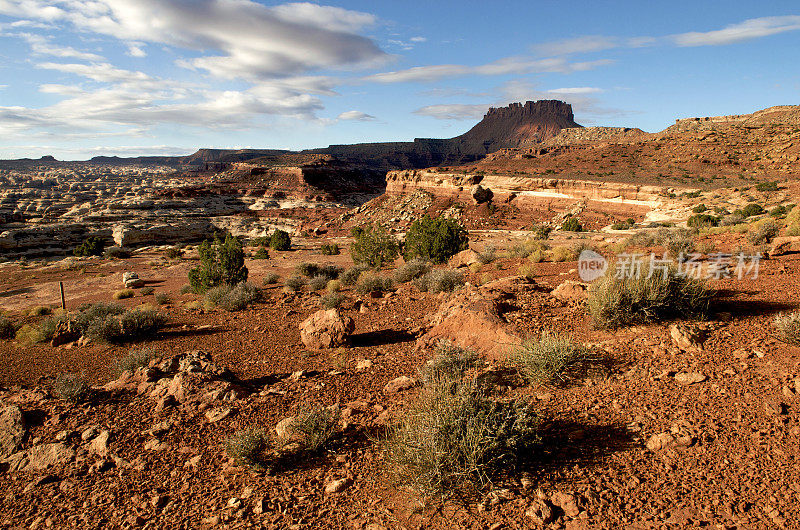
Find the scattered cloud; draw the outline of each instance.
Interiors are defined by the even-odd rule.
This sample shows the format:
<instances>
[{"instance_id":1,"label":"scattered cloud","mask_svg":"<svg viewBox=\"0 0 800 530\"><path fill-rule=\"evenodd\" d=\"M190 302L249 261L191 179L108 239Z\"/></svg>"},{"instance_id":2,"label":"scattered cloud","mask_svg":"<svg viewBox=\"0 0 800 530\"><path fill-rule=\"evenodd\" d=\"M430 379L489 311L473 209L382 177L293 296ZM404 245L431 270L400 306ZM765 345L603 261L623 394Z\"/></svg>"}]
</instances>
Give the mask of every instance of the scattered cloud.
<instances>
[{"instance_id":1,"label":"scattered cloud","mask_svg":"<svg viewBox=\"0 0 800 530\"><path fill-rule=\"evenodd\" d=\"M52 44L48 38L41 35L26 33L21 33L17 35L26 41L30 45L32 53L36 55L45 55L62 58L71 58L89 61L102 61L106 60L102 56L92 53L81 51L68 46L61 46Z\"/></svg>"},{"instance_id":2,"label":"scattered cloud","mask_svg":"<svg viewBox=\"0 0 800 530\"><path fill-rule=\"evenodd\" d=\"M435 118L441 120L456 120L479 119L486 113L490 106L486 104L441 104L425 106L412 112L417 115Z\"/></svg>"},{"instance_id":3,"label":"scattered cloud","mask_svg":"<svg viewBox=\"0 0 800 530\"><path fill-rule=\"evenodd\" d=\"M486 64L475 66L460 65L456 64L423 66L396 71L375 74L362 78L367 81L382 83L424 82L432 82L447 78L461 77L470 75L491 76L514 74L515 75L550 72L567 73L588 70L613 62L605 60L571 63L562 58L534 59L523 57L507 57Z\"/></svg>"},{"instance_id":4,"label":"scattered cloud","mask_svg":"<svg viewBox=\"0 0 800 530\"><path fill-rule=\"evenodd\" d=\"M352 121L374 121L378 118L369 114L356 110L352 110L341 113L338 117L339 120Z\"/></svg>"},{"instance_id":5,"label":"scattered cloud","mask_svg":"<svg viewBox=\"0 0 800 530\"><path fill-rule=\"evenodd\" d=\"M556 56L601 51L618 47L619 45L619 39L600 35L588 35L545 43L534 46L534 51L542 56Z\"/></svg>"},{"instance_id":6,"label":"scattered cloud","mask_svg":"<svg viewBox=\"0 0 800 530\"><path fill-rule=\"evenodd\" d=\"M786 16L777 16L749 19L737 24L729 25L722 29L705 32L691 32L674 35L669 38L677 45L684 47L716 45L725 45L768 36L790 31L800 30L800 15L788 15Z\"/></svg>"},{"instance_id":7,"label":"scattered cloud","mask_svg":"<svg viewBox=\"0 0 800 530\"><path fill-rule=\"evenodd\" d=\"M568 88L563 88L551 89L547 91L548 93L565 95L574 94L582 94L599 93L604 91L600 88L594 87L570 87Z\"/></svg>"},{"instance_id":8,"label":"scattered cloud","mask_svg":"<svg viewBox=\"0 0 800 530\"><path fill-rule=\"evenodd\" d=\"M426 42L428 38L420 36L415 36L410 39L411 42L419 43Z\"/></svg>"},{"instance_id":9,"label":"scattered cloud","mask_svg":"<svg viewBox=\"0 0 800 530\"><path fill-rule=\"evenodd\" d=\"M142 43L136 42L128 43L128 48L127 55L137 58L142 58L147 56L147 54L143 47L146 46Z\"/></svg>"}]
</instances>

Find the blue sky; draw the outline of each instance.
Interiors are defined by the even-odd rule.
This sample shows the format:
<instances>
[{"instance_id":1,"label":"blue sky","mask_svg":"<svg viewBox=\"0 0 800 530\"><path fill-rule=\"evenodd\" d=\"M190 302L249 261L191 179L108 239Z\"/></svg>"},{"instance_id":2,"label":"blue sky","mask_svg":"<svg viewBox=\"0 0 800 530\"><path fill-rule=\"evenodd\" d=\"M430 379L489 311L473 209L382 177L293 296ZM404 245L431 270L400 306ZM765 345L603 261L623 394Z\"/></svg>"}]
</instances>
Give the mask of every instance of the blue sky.
<instances>
[{"instance_id":1,"label":"blue sky","mask_svg":"<svg viewBox=\"0 0 800 530\"><path fill-rule=\"evenodd\" d=\"M408 140L418 137L452 137L469 129L490 107L531 99L563 99L573 104L577 122L587 125L629 126L657 132L682 117L745 113L774 105L800 103L800 9L798 2L706 1L680 2L604 1L422 2L358 1L322 3L278 3L241 0L0 0L0 159L51 154L61 159L82 159L93 155L184 154L201 147L311 148L337 143Z\"/></svg>"}]
</instances>

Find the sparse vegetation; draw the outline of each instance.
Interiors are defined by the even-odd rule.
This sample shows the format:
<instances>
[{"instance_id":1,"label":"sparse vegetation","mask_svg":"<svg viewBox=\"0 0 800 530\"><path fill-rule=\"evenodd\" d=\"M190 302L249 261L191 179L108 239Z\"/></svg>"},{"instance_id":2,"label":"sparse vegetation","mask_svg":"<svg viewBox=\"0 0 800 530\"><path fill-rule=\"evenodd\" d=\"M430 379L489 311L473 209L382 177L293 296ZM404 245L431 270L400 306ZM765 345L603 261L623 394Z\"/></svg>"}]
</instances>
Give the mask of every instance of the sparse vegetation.
<instances>
[{"instance_id":1,"label":"sparse vegetation","mask_svg":"<svg viewBox=\"0 0 800 530\"><path fill-rule=\"evenodd\" d=\"M435 355L431 360L424 364L420 372L422 381L433 384L446 378L453 379L461 379L469 369L477 366L482 362L480 357L475 351L458 347L451 344L443 340L437 344Z\"/></svg>"},{"instance_id":2,"label":"sparse vegetation","mask_svg":"<svg viewBox=\"0 0 800 530\"><path fill-rule=\"evenodd\" d=\"M736 210L734 213L740 215L745 218L751 217L757 215L759 215L765 212L764 208L760 205L756 203L750 203L740 210Z\"/></svg>"},{"instance_id":3,"label":"sparse vegetation","mask_svg":"<svg viewBox=\"0 0 800 530\"><path fill-rule=\"evenodd\" d=\"M124 299L131 298L136 294L132 289L122 289L115 292L112 297L115 300L120 300Z\"/></svg>"},{"instance_id":4,"label":"sparse vegetation","mask_svg":"<svg viewBox=\"0 0 800 530\"><path fill-rule=\"evenodd\" d=\"M257 300L260 296L260 292L258 288L246 282L242 282L234 286L220 285L207 291L204 299L207 304L212 307L219 307L228 311L238 311L244 309L251 303Z\"/></svg>"},{"instance_id":5,"label":"sparse vegetation","mask_svg":"<svg viewBox=\"0 0 800 530\"><path fill-rule=\"evenodd\" d=\"M326 408L322 407L317 407L306 413L297 415L291 423L291 430L299 435L301 439L301 444L306 451L315 452L325 447L339 432L340 409L337 407Z\"/></svg>"},{"instance_id":6,"label":"sparse vegetation","mask_svg":"<svg viewBox=\"0 0 800 530\"><path fill-rule=\"evenodd\" d=\"M432 269L427 273L420 277L414 280L414 284L419 290L433 293L446 292L451 292L464 284L464 280L463 276L460 272L450 269Z\"/></svg>"},{"instance_id":7,"label":"sparse vegetation","mask_svg":"<svg viewBox=\"0 0 800 530\"><path fill-rule=\"evenodd\" d=\"M768 182L763 182L756 184L755 189L760 192L769 192L778 191L779 187L777 181L766 181Z\"/></svg>"},{"instance_id":8,"label":"sparse vegetation","mask_svg":"<svg viewBox=\"0 0 800 530\"><path fill-rule=\"evenodd\" d=\"M198 246L201 264L189 271L189 281L195 293L204 293L213 287L225 284L231 286L247 281L248 271L244 264L244 253L242 245L239 240L228 234L223 242L218 238L212 243L206 240Z\"/></svg>"},{"instance_id":9,"label":"sparse vegetation","mask_svg":"<svg viewBox=\"0 0 800 530\"><path fill-rule=\"evenodd\" d=\"M155 350L148 348L142 348L138 349L132 349L117 361L116 370L118 374L126 371L133 372L140 368L148 367L151 361L159 358L159 354Z\"/></svg>"},{"instance_id":10,"label":"sparse vegetation","mask_svg":"<svg viewBox=\"0 0 800 530\"><path fill-rule=\"evenodd\" d=\"M166 293L157 293L154 297L154 301L159 305L163 305L169 303L171 300L168 294Z\"/></svg>"},{"instance_id":11,"label":"sparse vegetation","mask_svg":"<svg viewBox=\"0 0 800 530\"><path fill-rule=\"evenodd\" d=\"M320 251L322 255L340 255L340 250L339 245L334 243L335 244L324 244L320 246Z\"/></svg>"},{"instance_id":12,"label":"sparse vegetation","mask_svg":"<svg viewBox=\"0 0 800 530\"><path fill-rule=\"evenodd\" d=\"M540 224L534 226L531 231L533 232L533 238L536 240L547 240L552 230L550 226L544 224Z\"/></svg>"},{"instance_id":13,"label":"sparse vegetation","mask_svg":"<svg viewBox=\"0 0 800 530\"><path fill-rule=\"evenodd\" d=\"M320 300L321 305L325 309L334 309L340 307L343 302L345 301L346 297L342 294L338 292L329 292L322 296Z\"/></svg>"},{"instance_id":14,"label":"sparse vegetation","mask_svg":"<svg viewBox=\"0 0 800 530\"><path fill-rule=\"evenodd\" d=\"M580 222L576 217L571 216L566 218L563 222L561 226L561 231L580 232L584 230Z\"/></svg>"},{"instance_id":15,"label":"sparse vegetation","mask_svg":"<svg viewBox=\"0 0 800 530\"><path fill-rule=\"evenodd\" d=\"M679 259L684 258L695 251L696 245L694 235L691 231L678 229L674 230L662 229L665 231L659 235L661 242L670 255Z\"/></svg>"},{"instance_id":16,"label":"sparse vegetation","mask_svg":"<svg viewBox=\"0 0 800 530\"><path fill-rule=\"evenodd\" d=\"M145 288L141 289L140 294L143 296L148 296L153 294L155 290L153 287L143 287Z\"/></svg>"},{"instance_id":17,"label":"sparse vegetation","mask_svg":"<svg viewBox=\"0 0 800 530\"><path fill-rule=\"evenodd\" d=\"M388 263L392 263L399 256L399 248L395 239L391 236L380 226L368 226L364 227L356 227L351 231L354 241L350 247L350 252L354 263L358 265L364 265L374 268L379 268Z\"/></svg>"},{"instance_id":18,"label":"sparse vegetation","mask_svg":"<svg viewBox=\"0 0 800 530\"><path fill-rule=\"evenodd\" d=\"M589 351L581 345L575 344L565 337L545 333L537 340L529 340L524 342L512 351L511 359L519 368L522 374L533 384L556 384L563 383L572 375L583 368L590 359Z\"/></svg>"},{"instance_id":19,"label":"sparse vegetation","mask_svg":"<svg viewBox=\"0 0 800 530\"><path fill-rule=\"evenodd\" d=\"M431 268L430 263L422 259L416 258L405 263L394 271L393 276L394 281L401 284L406 283L427 273Z\"/></svg>"},{"instance_id":20,"label":"sparse vegetation","mask_svg":"<svg viewBox=\"0 0 800 530\"><path fill-rule=\"evenodd\" d=\"M465 228L456 221L442 217L432 218L427 215L413 222L406 235L403 255L407 261L413 258L419 258L436 263L442 263L446 261L452 256L468 247L468 234Z\"/></svg>"},{"instance_id":21,"label":"sparse vegetation","mask_svg":"<svg viewBox=\"0 0 800 530\"><path fill-rule=\"evenodd\" d=\"M372 293L380 293L391 290L393 287L393 281L389 278L383 277L377 274L369 272L365 272L361 274L355 288L356 292L362 295Z\"/></svg>"},{"instance_id":22,"label":"sparse vegetation","mask_svg":"<svg viewBox=\"0 0 800 530\"><path fill-rule=\"evenodd\" d=\"M164 255L167 259L174 260L181 259L183 255L183 251L181 248L173 246L165 250Z\"/></svg>"},{"instance_id":23,"label":"sparse vegetation","mask_svg":"<svg viewBox=\"0 0 800 530\"><path fill-rule=\"evenodd\" d=\"M58 397L67 401L75 403L79 402L86 398L89 394L90 386L88 382L84 376L79 374L66 374L62 373L57 376L52 387L54 394Z\"/></svg>"},{"instance_id":24,"label":"sparse vegetation","mask_svg":"<svg viewBox=\"0 0 800 530\"><path fill-rule=\"evenodd\" d=\"M357 265L346 270L340 277L340 279L343 285L350 286L355 285L363 272L369 270L368 266L360 265L362 266Z\"/></svg>"},{"instance_id":25,"label":"sparse vegetation","mask_svg":"<svg viewBox=\"0 0 800 530\"><path fill-rule=\"evenodd\" d=\"M412 487L427 497L448 497L467 490L481 490L498 470L508 468L521 456L527 454L539 440L538 432L540 422L531 404L524 400L494 401L484 395L473 377L464 381L453 379L446 375L427 384L397 423L390 430L385 444L389 461L399 482Z\"/></svg>"},{"instance_id":26,"label":"sparse vegetation","mask_svg":"<svg viewBox=\"0 0 800 530\"><path fill-rule=\"evenodd\" d=\"M107 314L94 318L88 322L85 333L91 339L103 342L116 343L129 342L150 336L154 334L163 327L166 322L166 317L158 311L151 309L134 309L117 316L113 314Z\"/></svg>"},{"instance_id":27,"label":"sparse vegetation","mask_svg":"<svg viewBox=\"0 0 800 530\"><path fill-rule=\"evenodd\" d=\"M673 269L668 269L666 276L661 270L655 270L651 276L646 262L640 262L641 273L617 278L615 267L610 266L605 276L594 282L589 290L588 309L594 325L599 328L616 328L622 326L664 320L676 317L702 317L707 315L712 294L706 287L704 282L687 276L681 276Z\"/></svg>"},{"instance_id":28,"label":"sparse vegetation","mask_svg":"<svg viewBox=\"0 0 800 530\"><path fill-rule=\"evenodd\" d=\"M756 224L747 235L748 242L753 246L768 244L780 233L780 227L773 219L767 218Z\"/></svg>"},{"instance_id":29,"label":"sparse vegetation","mask_svg":"<svg viewBox=\"0 0 800 530\"><path fill-rule=\"evenodd\" d=\"M118 246L112 246L105 250L104 257L108 259L125 259L130 258L131 254L128 250Z\"/></svg>"},{"instance_id":30,"label":"sparse vegetation","mask_svg":"<svg viewBox=\"0 0 800 530\"><path fill-rule=\"evenodd\" d=\"M262 429L251 428L238 431L227 439L225 446L227 454L232 458L240 465L244 465L258 469L264 468L261 461L261 453L268 445L269 439Z\"/></svg>"},{"instance_id":31,"label":"sparse vegetation","mask_svg":"<svg viewBox=\"0 0 800 530\"><path fill-rule=\"evenodd\" d=\"M540 239L527 238L520 242L516 243L510 247L509 251L511 255L521 258L527 258L533 253L546 251L549 247L545 241Z\"/></svg>"},{"instance_id":32,"label":"sparse vegetation","mask_svg":"<svg viewBox=\"0 0 800 530\"><path fill-rule=\"evenodd\" d=\"M102 238L94 237L87 237L79 246L74 249L73 254L80 257L97 256L102 256L104 252L105 244L104 240Z\"/></svg>"},{"instance_id":33,"label":"sparse vegetation","mask_svg":"<svg viewBox=\"0 0 800 530\"><path fill-rule=\"evenodd\" d=\"M796 311L791 313L778 315L775 319L774 323L777 329L779 339L783 342L797 346L800 346L800 311Z\"/></svg>"},{"instance_id":34,"label":"sparse vegetation","mask_svg":"<svg viewBox=\"0 0 800 530\"><path fill-rule=\"evenodd\" d=\"M12 320L3 315L0 315L0 339L8 340L14 338L16 332L16 328Z\"/></svg>"},{"instance_id":35,"label":"sparse vegetation","mask_svg":"<svg viewBox=\"0 0 800 530\"><path fill-rule=\"evenodd\" d=\"M796 205L787 215L786 220L787 225L786 232L786 236L796 236L800 235L800 205Z\"/></svg>"},{"instance_id":36,"label":"sparse vegetation","mask_svg":"<svg viewBox=\"0 0 800 530\"><path fill-rule=\"evenodd\" d=\"M258 251L254 254L252 259L259 260L269 259L270 256L267 248L262 246L263 247L260 247Z\"/></svg>"},{"instance_id":37,"label":"sparse vegetation","mask_svg":"<svg viewBox=\"0 0 800 530\"><path fill-rule=\"evenodd\" d=\"M301 290L306 284L307 279L301 276L294 275L286 279L284 283L284 289L288 292L296 292Z\"/></svg>"},{"instance_id":38,"label":"sparse vegetation","mask_svg":"<svg viewBox=\"0 0 800 530\"><path fill-rule=\"evenodd\" d=\"M573 261L577 259L577 255L574 247L570 246L559 246L552 249L549 254L550 259L554 262L562 262Z\"/></svg>"},{"instance_id":39,"label":"sparse vegetation","mask_svg":"<svg viewBox=\"0 0 800 530\"><path fill-rule=\"evenodd\" d=\"M691 228L701 228L713 226L717 226L721 220L719 218L712 215L702 213L698 213L691 216L687 219L687 226Z\"/></svg>"},{"instance_id":40,"label":"sparse vegetation","mask_svg":"<svg viewBox=\"0 0 800 530\"><path fill-rule=\"evenodd\" d=\"M329 280L326 285L326 290L331 293L340 291L342 287L342 283L339 279L335 279L333 280Z\"/></svg>"},{"instance_id":41,"label":"sparse vegetation","mask_svg":"<svg viewBox=\"0 0 800 530\"><path fill-rule=\"evenodd\" d=\"M314 291L318 291L326 288L329 280L326 276L322 275L318 275L311 278L308 283L310 289Z\"/></svg>"},{"instance_id":42,"label":"sparse vegetation","mask_svg":"<svg viewBox=\"0 0 800 530\"><path fill-rule=\"evenodd\" d=\"M262 281L263 285L270 285L277 284L280 278L278 274L273 272L269 272L264 276Z\"/></svg>"},{"instance_id":43,"label":"sparse vegetation","mask_svg":"<svg viewBox=\"0 0 800 530\"><path fill-rule=\"evenodd\" d=\"M308 278L321 277L325 278L327 280L336 279L343 273L343 268L332 265L319 265L321 264L303 262L296 267L295 272Z\"/></svg>"},{"instance_id":44,"label":"sparse vegetation","mask_svg":"<svg viewBox=\"0 0 800 530\"><path fill-rule=\"evenodd\" d=\"M480 264L487 264L491 263L497 259L497 252L495 246L488 246L482 251L478 252L478 260Z\"/></svg>"}]
</instances>

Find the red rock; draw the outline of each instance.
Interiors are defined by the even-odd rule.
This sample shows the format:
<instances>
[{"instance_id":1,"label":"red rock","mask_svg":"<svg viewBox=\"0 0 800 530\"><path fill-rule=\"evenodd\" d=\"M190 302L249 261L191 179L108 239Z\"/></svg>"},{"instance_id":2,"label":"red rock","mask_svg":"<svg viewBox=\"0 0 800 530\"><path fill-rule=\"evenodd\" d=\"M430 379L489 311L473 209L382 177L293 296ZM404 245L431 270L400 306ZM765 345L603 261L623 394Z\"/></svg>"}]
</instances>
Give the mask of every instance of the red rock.
<instances>
[{"instance_id":1,"label":"red rock","mask_svg":"<svg viewBox=\"0 0 800 530\"><path fill-rule=\"evenodd\" d=\"M343 316L335 309L317 311L299 325L301 338L304 345L311 349L318 349L333 348L345 345L355 328L353 320L349 317Z\"/></svg>"}]
</instances>

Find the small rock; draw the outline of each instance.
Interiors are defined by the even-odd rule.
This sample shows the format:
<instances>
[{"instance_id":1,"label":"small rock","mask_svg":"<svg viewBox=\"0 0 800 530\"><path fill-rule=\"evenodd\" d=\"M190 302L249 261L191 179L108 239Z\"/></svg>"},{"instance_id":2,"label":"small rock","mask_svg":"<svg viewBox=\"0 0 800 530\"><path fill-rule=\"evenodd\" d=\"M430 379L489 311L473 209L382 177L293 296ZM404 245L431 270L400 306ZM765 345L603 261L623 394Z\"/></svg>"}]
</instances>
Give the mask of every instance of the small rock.
<instances>
[{"instance_id":1,"label":"small rock","mask_svg":"<svg viewBox=\"0 0 800 530\"><path fill-rule=\"evenodd\" d=\"M667 432L662 433L654 434L647 440L646 445L647 448L652 451L655 452L675 444L675 439L673 435Z\"/></svg>"},{"instance_id":2,"label":"small rock","mask_svg":"<svg viewBox=\"0 0 800 530\"><path fill-rule=\"evenodd\" d=\"M372 368L373 364L374 363L370 360L368 359L359 360L356 366L356 370L361 371L366 370Z\"/></svg>"},{"instance_id":3,"label":"small rock","mask_svg":"<svg viewBox=\"0 0 800 530\"><path fill-rule=\"evenodd\" d=\"M229 407L216 407L207 411L205 414L206 419L211 423L217 422L227 417L232 413L233 409Z\"/></svg>"},{"instance_id":4,"label":"small rock","mask_svg":"<svg viewBox=\"0 0 800 530\"><path fill-rule=\"evenodd\" d=\"M18 406L12 405L0 409L0 459L14 453L19 447L24 437L26 431L24 417L21 409Z\"/></svg>"},{"instance_id":5,"label":"small rock","mask_svg":"<svg viewBox=\"0 0 800 530\"><path fill-rule=\"evenodd\" d=\"M334 480L327 483L324 488L325 494L335 494L343 491L348 488L353 484L353 480L349 478L341 478L343 479Z\"/></svg>"},{"instance_id":6,"label":"small rock","mask_svg":"<svg viewBox=\"0 0 800 530\"><path fill-rule=\"evenodd\" d=\"M527 509L525 513L525 516L531 519L534 524L539 525L544 525L548 524L554 520L554 513L552 507L545 501L541 499L535 499Z\"/></svg>"},{"instance_id":7,"label":"small rock","mask_svg":"<svg viewBox=\"0 0 800 530\"><path fill-rule=\"evenodd\" d=\"M388 395L398 393L398 392L412 388L418 383L413 379L407 376L400 376L387 383L383 390L383 393Z\"/></svg>"},{"instance_id":8,"label":"small rock","mask_svg":"<svg viewBox=\"0 0 800 530\"><path fill-rule=\"evenodd\" d=\"M108 456L108 443L110 436L110 432L107 430L103 430L91 443L89 448L90 452L102 456Z\"/></svg>"},{"instance_id":9,"label":"small rock","mask_svg":"<svg viewBox=\"0 0 800 530\"><path fill-rule=\"evenodd\" d=\"M683 385L689 385L702 382L706 380L707 376L701 373L697 372L681 372L674 376L675 381Z\"/></svg>"},{"instance_id":10,"label":"small rock","mask_svg":"<svg viewBox=\"0 0 800 530\"><path fill-rule=\"evenodd\" d=\"M552 504L562 509L563 512L569 517L577 517L580 512L577 504L577 500L575 496L571 494L560 492L556 492L551 495L550 500Z\"/></svg>"}]
</instances>

